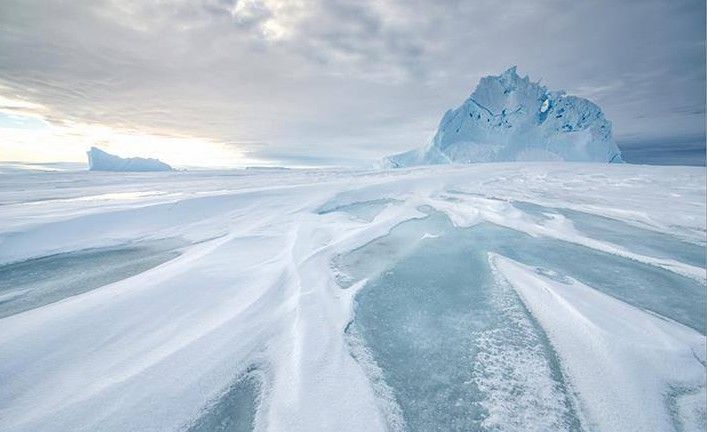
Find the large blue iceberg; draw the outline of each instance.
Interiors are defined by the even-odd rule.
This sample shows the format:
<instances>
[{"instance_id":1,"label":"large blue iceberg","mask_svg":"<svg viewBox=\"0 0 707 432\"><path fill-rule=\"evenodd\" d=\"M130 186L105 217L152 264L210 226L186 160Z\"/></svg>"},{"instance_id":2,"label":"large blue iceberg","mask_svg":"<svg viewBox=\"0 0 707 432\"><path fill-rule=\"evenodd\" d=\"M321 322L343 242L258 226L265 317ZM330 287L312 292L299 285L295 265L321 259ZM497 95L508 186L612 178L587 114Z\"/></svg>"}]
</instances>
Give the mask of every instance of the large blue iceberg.
<instances>
[{"instance_id":1,"label":"large blue iceberg","mask_svg":"<svg viewBox=\"0 0 707 432\"><path fill-rule=\"evenodd\" d=\"M89 165L89 170L94 171L132 172L173 171L171 166L157 159L133 157L134 158L123 158L106 152L95 147L91 147L91 149L87 152Z\"/></svg>"},{"instance_id":2,"label":"large blue iceberg","mask_svg":"<svg viewBox=\"0 0 707 432\"><path fill-rule=\"evenodd\" d=\"M553 161L622 162L621 154L612 137L612 126L597 105L586 99L565 94L561 91L551 91L537 82L531 82L527 76L522 78L516 73L516 67L511 67L500 75L483 77L473 93L460 107L446 112L431 143L426 147L387 157L383 160L386 166L395 167L436 164L511 161Z\"/></svg>"}]
</instances>

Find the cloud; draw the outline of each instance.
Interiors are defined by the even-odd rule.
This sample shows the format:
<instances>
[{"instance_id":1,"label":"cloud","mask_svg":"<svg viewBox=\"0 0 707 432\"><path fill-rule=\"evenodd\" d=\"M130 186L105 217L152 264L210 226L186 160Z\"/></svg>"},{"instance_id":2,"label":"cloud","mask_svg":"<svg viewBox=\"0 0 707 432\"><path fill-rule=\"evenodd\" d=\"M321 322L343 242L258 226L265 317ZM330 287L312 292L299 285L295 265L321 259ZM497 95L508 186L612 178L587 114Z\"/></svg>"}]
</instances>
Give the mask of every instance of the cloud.
<instances>
[{"instance_id":1,"label":"cloud","mask_svg":"<svg viewBox=\"0 0 707 432\"><path fill-rule=\"evenodd\" d=\"M481 76L501 71L511 64L552 88L590 97L606 110L618 137L647 138L704 134L705 72L705 6L702 0L669 0L576 2L567 0L499 1L345 0L75 0L4 0L0 20L0 96L43 107L41 112L23 108L25 114L38 115L55 125L77 123L163 136L189 136L230 145L234 153L254 158L362 161L420 145L429 139L445 109L461 104Z\"/></svg>"}]
</instances>

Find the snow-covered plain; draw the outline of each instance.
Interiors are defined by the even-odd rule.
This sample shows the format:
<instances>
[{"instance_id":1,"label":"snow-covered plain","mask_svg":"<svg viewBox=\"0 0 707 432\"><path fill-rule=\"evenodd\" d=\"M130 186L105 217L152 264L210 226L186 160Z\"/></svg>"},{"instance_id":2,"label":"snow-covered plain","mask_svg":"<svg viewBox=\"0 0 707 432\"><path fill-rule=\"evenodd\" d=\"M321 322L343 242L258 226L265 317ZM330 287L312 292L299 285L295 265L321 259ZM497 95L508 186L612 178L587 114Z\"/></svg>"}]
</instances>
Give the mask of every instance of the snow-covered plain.
<instances>
[{"instance_id":1,"label":"snow-covered plain","mask_svg":"<svg viewBox=\"0 0 707 432\"><path fill-rule=\"evenodd\" d=\"M313 170L132 173L5 171L0 182L0 431L403 431L498 430L507 431L703 431L705 426L705 168L557 163L504 163L378 171Z\"/></svg>"}]
</instances>

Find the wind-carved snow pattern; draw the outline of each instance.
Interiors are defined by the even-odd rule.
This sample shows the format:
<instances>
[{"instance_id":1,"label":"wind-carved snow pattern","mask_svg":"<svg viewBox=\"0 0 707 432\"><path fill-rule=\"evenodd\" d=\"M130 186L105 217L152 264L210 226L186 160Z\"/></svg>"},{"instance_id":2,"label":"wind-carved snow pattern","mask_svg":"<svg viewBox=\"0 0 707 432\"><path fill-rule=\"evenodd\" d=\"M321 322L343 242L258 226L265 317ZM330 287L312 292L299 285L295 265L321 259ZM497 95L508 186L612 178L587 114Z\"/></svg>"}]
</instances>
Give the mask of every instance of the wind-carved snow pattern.
<instances>
[{"instance_id":1,"label":"wind-carved snow pattern","mask_svg":"<svg viewBox=\"0 0 707 432\"><path fill-rule=\"evenodd\" d=\"M577 431L581 429L575 406L576 402L574 396L564 383L553 351L549 349L543 335L528 316L527 312L509 285L493 268L495 287L492 296L495 306L500 312L494 325L477 335L478 352L473 366L475 382L486 397L481 403L488 413L482 425L490 430L511 431Z\"/></svg>"},{"instance_id":2,"label":"wind-carved snow pattern","mask_svg":"<svg viewBox=\"0 0 707 432\"><path fill-rule=\"evenodd\" d=\"M384 158L384 165L391 167L401 167L418 165L510 161L549 161L622 162L621 154L612 137L612 127L598 106L586 99L566 94L560 91L549 91L546 87L519 76L514 66L500 75L483 77L474 92L460 107L446 112L431 143L427 147Z\"/></svg>"},{"instance_id":3,"label":"wind-carved snow pattern","mask_svg":"<svg viewBox=\"0 0 707 432\"><path fill-rule=\"evenodd\" d=\"M0 321L0 429L10 432L184 430L234 422L232 404L248 408L241 426L253 425L255 431L364 431L629 430L704 430L705 172L703 168L551 163L535 164L500 163L382 171L318 170L157 173L7 172L0 185L0 267L9 270L81 256L80 262L104 264L111 278L98 278L89 291L76 289L46 299L41 283L23 282L23 294L37 300L31 308L10 310ZM119 259L85 260L84 251L110 250L168 240L167 255L135 270L121 271ZM262 375L257 389L229 386L249 373L253 364ZM92 266L81 278L103 272ZM64 277L50 266L52 281Z\"/></svg>"},{"instance_id":4,"label":"wind-carved snow pattern","mask_svg":"<svg viewBox=\"0 0 707 432\"><path fill-rule=\"evenodd\" d=\"M514 287L539 323L547 332L561 359L564 369L583 401L588 422L598 430L647 431L685 430L686 425L705 421L705 337L693 330L672 321L653 315L601 293L579 282L559 283L536 273L526 266L499 256L491 256L493 264ZM680 406L687 417L671 411L671 406ZM701 431L705 429L703 423L699 428L687 430ZM643 416L644 412L651 412L651 416Z\"/></svg>"}]
</instances>

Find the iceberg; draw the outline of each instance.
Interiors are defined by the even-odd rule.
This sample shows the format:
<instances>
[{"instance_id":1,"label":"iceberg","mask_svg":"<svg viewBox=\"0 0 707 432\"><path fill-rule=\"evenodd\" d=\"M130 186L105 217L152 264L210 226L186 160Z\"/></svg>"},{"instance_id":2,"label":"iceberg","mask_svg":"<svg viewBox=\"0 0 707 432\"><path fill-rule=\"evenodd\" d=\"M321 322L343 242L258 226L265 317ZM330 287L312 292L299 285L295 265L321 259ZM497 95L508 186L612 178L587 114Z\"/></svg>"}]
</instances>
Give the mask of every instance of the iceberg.
<instances>
[{"instance_id":1,"label":"iceberg","mask_svg":"<svg viewBox=\"0 0 707 432\"><path fill-rule=\"evenodd\" d=\"M507 161L570 161L615 163L623 161L620 151L612 138L612 126L597 105L584 98L568 95L561 91L550 91L539 83L530 81L527 75L521 79L514 66L497 76L489 76L482 78L473 93L460 107L446 112L429 146L384 158L384 166L393 168L411 166L455 163L459 164Z\"/></svg>"},{"instance_id":2,"label":"iceberg","mask_svg":"<svg viewBox=\"0 0 707 432\"><path fill-rule=\"evenodd\" d=\"M92 147L87 153L90 171L136 172L165 171L170 171L174 170L171 166L157 159L136 157L128 158L123 158L106 152L95 147Z\"/></svg>"}]
</instances>

